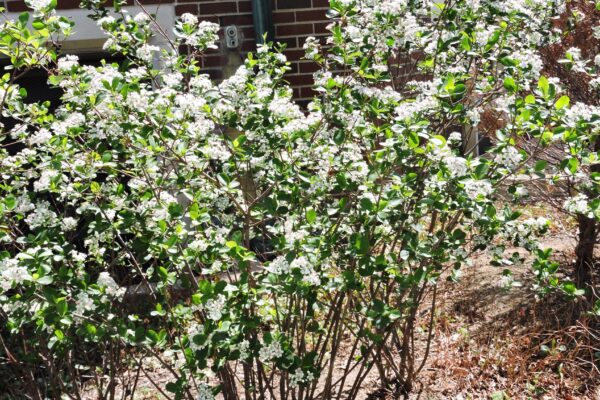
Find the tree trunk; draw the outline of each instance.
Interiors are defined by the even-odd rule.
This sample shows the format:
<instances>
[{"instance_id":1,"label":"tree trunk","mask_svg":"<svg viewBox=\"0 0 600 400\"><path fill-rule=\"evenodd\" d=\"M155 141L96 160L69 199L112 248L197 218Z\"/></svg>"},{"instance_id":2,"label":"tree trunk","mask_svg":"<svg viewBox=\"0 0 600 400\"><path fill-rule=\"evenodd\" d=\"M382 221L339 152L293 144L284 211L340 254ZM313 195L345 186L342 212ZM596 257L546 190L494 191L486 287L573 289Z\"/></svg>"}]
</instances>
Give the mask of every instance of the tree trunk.
<instances>
[{"instance_id":1,"label":"tree trunk","mask_svg":"<svg viewBox=\"0 0 600 400\"><path fill-rule=\"evenodd\" d=\"M575 282L579 288L587 288L588 286L592 286L594 263L594 246L596 239L596 220L582 215L578 216L579 232L578 242L576 247Z\"/></svg>"}]
</instances>

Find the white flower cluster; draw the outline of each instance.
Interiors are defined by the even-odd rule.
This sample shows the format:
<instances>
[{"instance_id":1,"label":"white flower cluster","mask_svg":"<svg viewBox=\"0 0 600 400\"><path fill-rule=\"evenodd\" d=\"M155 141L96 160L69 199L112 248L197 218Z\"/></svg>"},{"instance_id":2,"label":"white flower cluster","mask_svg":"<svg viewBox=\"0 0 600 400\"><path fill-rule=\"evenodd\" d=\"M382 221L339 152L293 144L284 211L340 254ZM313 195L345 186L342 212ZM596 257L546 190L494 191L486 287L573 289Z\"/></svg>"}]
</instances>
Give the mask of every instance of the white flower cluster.
<instances>
[{"instance_id":1,"label":"white flower cluster","mask_svg":"<svg viewBox=\"0 0 600 400\"><path fill-rule=\"evenodd\" d=\"M446 166L449 170L452 177L461 177L467 174L468 170L466 158L451 156L443 159Z\"/></svg>"},{"instance_id":2,"label":"white flower cluster","mask_svg":"<svg viewBox=\"0 0 600 400\"><path fill-rule=\"evenodd\" d=\"M511 146L506 146L508 147L503 148L500 154L496 155L495 162L504 167L510 170L517 168L522 161L523 156L516 148Z\"/></svg>"},{"instance_id":3,"label":"white flower cluster","mask_svg":"<svg viewBox=\"0 0 600 400\"><path fill-rule=\"evenodd\" d=\"M197 399L200 400L213 400L216 398L215 397L212 391L211 387L204 383L201 383L198 387L198 394Z\"/></svg>"},{"instance_id":4,"label":"white flower cluster","mask_svg":"<svg viewBox=\"0 0 600 400\"><path fill-rule=\"evenodd\" d=\"M383 14L400 15L404 12L407 4L407 0L382 0L374 10Z\"/></svg>"},{"instance_id":5,"label":"white flower cluster","mask_svg":"<svg viewBox=\"0 0 600 400\"><path fill-rule=\"evenodd\" d=\"M293 387L297 387L303 384L306 384L311 382L315 379L313 374L311 373L313 372L304 372L301 368L297 368L289 377L290 381L290 386Z\"/></svg>"},{"instance_id":6,"label":"white flower cluster","mask_svg":"<svg viewBox=\"0 0 600 400\"><path fill-rule=\"evenodd\" d=\"M116 282L137 282L153 272L130 265L164 265L172 277L164 285L180 285L191 272L214 283L228 273L226 289L191 306L179 298L172 299L185 323L180 330L165 329L168 343L176 343L177 335L188 338L193 358L206 353L209 371L217 354L236 354L249 365L255 356L269 363L292 354L297 338L278 323L289 318L278 304L298 304L295 298L317 299L313 319L319 321L337 306L322 300L343 285L345 266L371 256L379 268L360 280L380 286L427 258L432 264L467 263L469 247L492 247L493 256L508 264L499 241L508 239L531 247L532 237L549 225L543 217L508 223L488 206L495 187L524 161L520 152L506 142L492 143L491 157L461 156L462 134L450 131L462 123L480 124L482 112L500 111L504 121L541 126L538 115L547 115L537 90L530 90L535 101L525 101L523 115L515 115L520 99L501 89L504 77L514 79L518 88L526 90L542 66L534 45L546 39L539 17L551 0L497 2L474 0L451 2L452 12L442 12L429 0L343 0L344 18L333 19L326 47L309 37L304 46L308 58L322 66L315 74L317 95L305 109L296 104L285 74L289 69L284 55L263 44L233 75L217 84L198 72L198 52L216 46L218 26L186 13L176 22L174 48L160 49L149 42L156 28L147 14L105 16L98 23L108 34L107 49L122 53L132 62L96 67L81 65L75 56L59 57L53 80L64 94L56 111L46 111L43 105L25 105L17 87L2 86L9 101L2 113L18 113L20 123L9 133L26 148L13 154L0 146L0 197L9 232L0 228L0 240L13 258L36 246L47 250L48 264L68 266L74 273L67 279L54 280L71 303L74 321L110 321L127 324L129 341L145 316L128 315L122 301L126 290ZM0 306L30 302L44 290L43 283L10 258L0 263ZM594 123L595 107L577 104L560 110L548 102L555 114L574 128ZM277 341L264 338L256 356L244 322L248 314L266 332L277 332ZM311 382L323 365L297 367L287 368L292 388ZM564 203L573 213L589 213L593 202L582 195ZM178 349L166 349L182 372L191 365ZM359 295L352 315L360 319L372 300ZM247 268L248 281L236 270L241 262L253 266L264 259L264 268ZM173 313L154 314L157 324L174 325ZM533 22L524 24L522 15L491 12L498 6L507 13L524 9ZM65 335L78 335L81 330L57 321ZM212 388L201 385L198 398L213 399ZM457 40L457 30L467 19L472 30ZM229 340L215 340L215 328L229 330ZM473 240L453 234L462 227L472 229ZM409 64L422 79L413 81L412 72L397 69ZM195 322L195 311L205 315L204 326ZM301 285L298 293L289 293L290 282ZM407 59L390 61L389 55L402 53ZM33 326L38 321L21 318L22 326ZM305 313L299 312L297 326L305 325ZM19 284L32 289L14 296ZM508 64L502 68L480 68L500 62ZM454 240L437 241L451 232ZM210 379L202 370L198 382ZM582 165L595 163L591 155ZM431 281L430 271L420 283Z\"/></svg>"},{"instance_id":7,"label":"white flower cluster","mask_svg":"<svg viewBox=\"0 0 600 400\"><path fill-rule=\"evenodd\" d=\"M70 72L73 68L74 67L79 65L79 57L75 55L65 55L65 56L59 59L57 63L57 67L60 72Z\"/></svg>"},{"instance_id":8,"label":"white flower cluster","mask_svg":"<svg viewBox=\"0 0 600 400\"><path fill-rule=\"evenodd\" d=\"M219 39L218 32L220 28L218 24L206 21L198 21L198 19L195 15L188 13L184 13L174 28L174 32L177 37L181 38L183 44L195 47L201 50L212 49L216 49L217 47L216 43Z\"/></svg>"},{"instance_id":9,"label":"white flower cluster","mask_svg":"<svg viewBox=\"0 0 600 400\"><path fill-rule=\"evenodd\" d=\"M136 50L136 57L142 61L146 63L150 64L153 62L155 53L160 51L160 48L156 46L147 44L143 44L138 48Z\"/></svg>"},{"instance_id":10,"label":"white flower cluster","mask_svg":"<svg viewBox=\"0 0 600 400\"><path fill-rule=\"evenodd\" d=\"M307 37L305 42L303 46L303 48L305 51L305 57L308 59L315 59L319 53L320 51L320 45L319 40L312 36L308 36L310 37Z\"/></svg>"},{"instance_id":11,"label":"white flower cluster","mask_svg":"<svg viewBox=\"0 0 600 400\"><path fill-rule=\"evenodd\" d=\"M301 256L292 261L289 267L291 270L296 269L300 270L300 271L303 276L302 281L310 285L319 286L321 282L319 275L315 270L309 261L305 256Z\"/></svg>"},{"instance_id":12,"label":"white flower cluster","mask_svg":"<svg viewBox=\"0 0 600 400\"><path fill-rule=\"evenodd\" d=\"M240 359L245 360L247 360L250 356L250 342L247 340L242 340L239 344L238 342L237 349L239 350L240 354Z\"/></svg>"},{"instance_id":13,"label":"white flower cluster","mask_svg":"<svg viewBox=\"0 0 600 400\"><path fill-rule=\"evenodd\" d=\"M43 128L41 128L34 134L29 138L29 143L32 145L39 145L47 143L52 137L52 136L51 132L47 129Z\"/></svg>"},{"instance_id":14,"label":"white flower cluster","mask_svg":"<svg viewBox=\"0 0 600 400\"><path fill-rule=\"evenodd\" d=\"M86 313L94 311L96 309L96 305L94 302L93 298L89 296L88 292L81 292L76 296L75 301L76 303L75 314L74 316L76 321L81 322L83 321Z\"/></svg>"},{"instance_id":15,"label":"white flower cluster","mask_svg":"<svg viewBox=\"0 0 600 400\"><path fill-rule=\"evenodd\" d=\"M205 345L200 345L196 344L195 339L194 341L195 336L200 335L204 333L204 326L197 323L193 321L187 329L187 334L189 342L189 347L194 351L200 350L206 347Z\"/></svg>"},{"instance_id":16,"label":"white flower cluster","mask_svg":"<svg viewBox=\"0 0 600 400\"><path fill-rule=\"evenodd\" d=\"M50 188L51 180L58 176L58 171L50 169L42 171L39 179L34 184L34 191L39 192L48 190Z\"/></svg>"},{"instance_id":17,"label":"white flower cluster","mask_svg":"<svg viewBox=\"0 0 600 400\"><path fill-rule=\"evenodd\" d=\"M290 265L287 261L284 256L279 256L276 258L267 265L266 269L270 272L277 275L286 274L290 272Z\"/></svg>"},{"instance_id":18,"label":"white flower cluster","mask_svg":"<svg viewBox=\"0 0 600 400\"><path fill-rule=\"evenodd\" d=\"M36 203L34 211L25 218L25 221L29 226L32 229L38 228L44 226L50 226L55 225L58 221L57 215L52 209L49 202L43 200Z\"/></svg>"},{"instance_id":19,"label":"white flower cluster","mask_svg":"<svg viewBox=\"0 0 600 400\"><path fill-rule=\"evenodd\" d=\"M126 288L120 287L110 275L108 272L101 272L96 282L99 286L104 288L107 295L120 301L125 293Z\"/></svg>"},{"instance_id":20,"label":"white flower cluster","mask_svg":"<svg viewBox=\"0 0 600 400\"><path fill-rule=\"evenodd\" d=\"M573 214L579 214L591 217L593 216L589 206L588 201L589 200L587 196L583 194L578 194L578 195L567 199L564 203L563 206L566 211Z\"/></svg>"},{"instance_id":21,"label":"white flower cluster","mask_svg":"<svg viewBox=\"0 0 600 400\"><path fill-rule=\"evenodd\" d=\"M40 13L48 9L52 1L50 0L26 0L26 4L35 11L35 12Z\"/></svg>"},{"instance_id":22,"label":"white flower cluster","mask_svg":"<svg viewBox=\"0 0 600 400\"><path fill-rule=\"evenodd\" d=\"M471 199L476 200L482 198L487 198L493 191L492 185L488 181L482 180L474 180L471 179L464 181L465 192Z\"/></svg>"},{"instance_id":23,"label":"white flower cluster","mask_svg":"<svg viewBox=\"0 0 600 400\"><path fill-rule=\"evenodd\" d=\"M6 291L10 289L13 285L20 285L27 281L31 281L32 277L29 272L25 266L20 266L17 259L9 259L0 260L0 288L2 291Z\"/></svg>"},{"instance_id":24,"label":"white flower cluster","mask_svg":"<svg viewBox=\"0 0 600 400\"><path fill-rule=\"evenodd\" d=\"M272 361L279 358L283 355L283 350L280 343L274 339L272 342L267 345L263 345L259 351L259 359L264 362Z\"/></svg>"},{"instance_id":25,"label":"white flower cluster","mask_svg":"<svg viewBox=\"0 0 600 400\"><path fill-rule=\"evenodd\" d=\"M226 302L226 298L223 294L218 294L215 299L210 299L205 303L204 308L207 314L207 318L216 321L220 321L223 315Z\"/></svg>"},{"instance_id":26,"label":"white flower cluster","mask_svg":"<svg viewBox=\"0 0 600 400\"><path fill-rule=\"evenodd\" d=\"M570 127L574 127L578 124L582 122L589 122L592 118L600 116L600 107L588 104L582 102L578 102L571 105L565 112L565 117L564 117L566 125Z\"/></svg>"}]
</instances>

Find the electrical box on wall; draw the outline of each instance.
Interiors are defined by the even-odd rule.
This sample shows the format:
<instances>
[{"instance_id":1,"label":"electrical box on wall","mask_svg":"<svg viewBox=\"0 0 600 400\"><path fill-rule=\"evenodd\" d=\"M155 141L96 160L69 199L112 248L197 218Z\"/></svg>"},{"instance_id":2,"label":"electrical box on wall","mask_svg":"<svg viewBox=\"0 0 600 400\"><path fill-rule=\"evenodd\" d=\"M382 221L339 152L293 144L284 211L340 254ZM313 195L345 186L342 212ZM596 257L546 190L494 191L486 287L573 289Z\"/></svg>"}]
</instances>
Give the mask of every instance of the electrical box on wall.
<instances>
[{"instance_id":1,"label":"electrical box on wall","mask_svg":"<svg viewBox=\"0 0 600 400\"><path fill-rule=\"evenodd\" d=\"M239 36L237 27L234 25L230 25L225 28L225 39L227 48L231 49L235 49L239 47Z\"/></svg>"}]
</instances>

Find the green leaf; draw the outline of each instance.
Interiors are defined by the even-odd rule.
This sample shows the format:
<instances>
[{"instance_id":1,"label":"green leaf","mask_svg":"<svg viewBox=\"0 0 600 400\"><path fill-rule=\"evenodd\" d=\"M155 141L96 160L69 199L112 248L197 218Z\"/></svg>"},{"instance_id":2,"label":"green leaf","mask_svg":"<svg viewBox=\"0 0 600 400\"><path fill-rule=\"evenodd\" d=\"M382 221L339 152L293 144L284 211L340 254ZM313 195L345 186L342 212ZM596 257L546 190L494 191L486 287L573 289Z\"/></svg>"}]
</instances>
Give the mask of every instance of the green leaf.
<instances>
[{"instance_id":1,"label":"green leaf","mask_svg":"<svg viewBox=\"0 0 600 400\"><path fill-rule=\"evenodd\" d=\"M534 169L536 172L540 172L544 170L545 169L547 165L547 161L543 160L540 160L535 163Z\"/></svg>"},{"instance_id":2,"label":"green leaf","mask_svg":"<svg viewBox=\"0 0 600 400\"><path fill-rule=\"evenodd\" d=\"M97 330L95 326L90 324L86 324L86 330L89 334L94 335L96 334Z\"/></svg>"},{"instance_id":3,"label":"green leaf","mask_svg":"<svg viewBox=\"0 0 600 400\"><path fill-rule=\"evenodd\" d=\"M64 298L61 298L57 300L56 305L57 312L62 316L63 316L67 313L68 309L68 305Z\"/></svg>"},{"instance_id":4,"label":"green leaf","mask_svg":"<svg viewBox=\"0 0 600 400\"><path fill-rule=\"evenodd\" d=\"M549 93L549 87L550 89L549 82L545 76L541 76L538 82L538 88L540 89L544 96L544 98L547 98Z\"/></svg>"},{"instance_id":5,"label":"green leaf","mask_svg":"<svg viewBox=\"0 0 600 400\"><path fill-rule=\"evenodd\" d=\"M577 171L579 166L579 162L576 158L572 158L570 159L569 159L567 167L570 173L571 172L572 174L576 174Z\"/></svg>"},{"instance_id":6,"label":"green leaf","mask_svg":"<svg viewBox=\"0 0 600 400\"><path fill-rule=\"evenodd\" d=\"M181 205L177 203L170 203L168 206L168 210L170 215L174 218L178 218L178 217L182 216L184 211L182 205Z\"/></svg>"},{"instance_id":7,"label":"green leaf","mask_svg":"<svg viewBox=\"0 0 600 400\"><path fill-rule=\"evenodd\" d=\"M555 104L555 108L560 110L561 109L568 106L570 102L570 100L568 96L561 96Z\"/></svg>"},{"instance_id":8,"label":"green leaf","mask_svg":"<svg viewBox=\"0 0 600 400\"><path fill-rule=\"evenodd\" d=\"M361 234L356 234L355 237L354 246L359 253L364 255L368 253L370 248L370 245L368 240L366 236Z\"/></svg>"},{"instance_id":9,"label":"green leaf","mask_svg":"<svg viewBox=\"0 0 600 400\"><path fill-rule=\"evenodd\" d=\"M167 280L168 278L168 270L165 268L161 266L158 269L159 274L160 276L163 280Z\"/></svg>"},{"instance_id":10,"label":"green leaf","mask_svg":"<svg viewBox=\"0 0 600 400\"><path fill-rule=\"evenodd\" d=\"M92 193L96 194L100 193L101 189L101 187L99 183L94 181L90 183L90 189Z\"/></svg>"},{"instance_id":11,"label":"green leaf","mask_svg":"<svg viewBox=\"0 0 600 400\"><path fill-rule=\"evenodd\" d=\"M518 88L516 83L513 78L509 77L506 77L504 80L504 86L510 93L514 93L517 92Z\"/></svg>"},{"instance_id":12,"label":"green leaf","mask_svg":"<svg viewBox=\"0 0 600 400\"><path fill-rule=\"evenodd\" d=\"M196 293L191 296L192 303L195 305L197 305L201 304L201 295L197 293Z\"/></svg>"},{"instance_id":13,"label":"green leaf","mask_svg":"<svg viewBox=\"0 0 600 400\"><path fill-rule=\"evenodd\" d=\"M12 196L8 196L4 199L4 203L5 205L7 210L11 210L15 208L16 206L16 198Z\"/></svg>"},{"instance_id":14,"label":"green leaf","mask_svg":"<svg viewBox=\"0 0 600 400\"><path fill-rule=\"evenodd\" d=\"M46 24L42 21L38 19L37 19L32 22L33 29L40 30L46 27Z\"/></svg>"},{"instance_id":15,"label":"green leaf","mask_svg":"<svg viewBox=\"0 0 600 400\"><path fill-rule=\"evenodd\" d=\"M362 198L360 201L361 209L364 211L372 211L373 209L373 204L371 200L367 198Z\"/></svg>"},{"instance_id":16,"label":"green leaf","mask_svg":"<svg viewBox=\"0 0 600 400\"><path fill-rule=\"evenodd\" d=\"M317 214L315 210L311 207L307 209L306 214L306 218L308 223L313 224L316 220Z\"/></svg>"},{"instance_id":17,"label":"green leaf","mask_svg":"<svg viewBox=\"0 0 600 400\"><path fill-rule=\"evenodd\" d=\"M578 289L574 283L572 282L567 282L563 283L562 288L567 295L575 297L581 296L585 294L585 290L581 289Z\"/></svg>"},{"instance_id":18,"label":"green leaf","mask_svg":"<svg viewBox=\"0 0 600 400\"><path fill-rule=\"evenodd\" d=\"M419 146L420 141L419 137L417 133L413 131L408 131L408 143L410 148L415 148Z\"/></svg>"},{"instance_id":19,"label":"green leaf","mask_svg":"<svg viewBox=\"0 0 600 400\"><path fill-rule=\"evenodd\" d=\"M53 281L53 277L50 275L45 275L36 280L37 283L43 285L48 285L52 283Z\"/></svg>"},{"instance_id":20,"label":"green leaf","mask_svg":"<svg viewBox=\"0 0 600 400\"><path fill-rule=\"evenodd\" d=\"M22 24L26 24L28 21L30 16L28 12L24 12L19 15L18 19Z\"/></svg>"}]
</instances>

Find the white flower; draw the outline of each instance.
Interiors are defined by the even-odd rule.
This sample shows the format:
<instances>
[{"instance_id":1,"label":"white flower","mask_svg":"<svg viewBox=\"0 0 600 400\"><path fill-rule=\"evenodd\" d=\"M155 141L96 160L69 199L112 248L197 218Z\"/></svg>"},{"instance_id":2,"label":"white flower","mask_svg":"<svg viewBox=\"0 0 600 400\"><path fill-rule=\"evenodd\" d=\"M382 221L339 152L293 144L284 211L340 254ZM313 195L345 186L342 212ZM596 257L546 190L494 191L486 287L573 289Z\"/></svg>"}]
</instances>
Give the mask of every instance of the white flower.
<instances>
[{"instance_id":1,"label":"white flower","mask_svg":"<svg viewBox=\"0 0 600 400\"><path fill-rule=\"evenodd\" d=\"M522 222L529 230L534 231L538 231L542 229L547 227L549 224L549 220L543 217L539 217L535 218L529 218Z\"/></svg>"},{"instance_id":2,"label":"white flower","mask_svg":"<svg viewBox=\"0 0 600 400\"><path fill-rule=\"evenodd\" d=\"M465 158L452 156L444 158L444 162L449 170L452 177L460 177L466 175L468 171L466 160Z\"/></svg>"},{"instance_id":3,"label":"white flower","mask_svg":"<svg viewBox=\"0 0 600 400\"><path fill-rule=\"evenodd\" d=\"M297 387L303 382L304 378L304 374L301 368L297 368L294 373L291 374L289 378L290 378L290 386L293 387Z\"/></svg>"},{"instance_id":4,"label":"white flower","mask_svg":"<svg viewBox=\"0 0 600 400\"><path fill-rule=\"evenodd\" d=\"M399 15L403 12L407 4L407 0L382 0L378 6L377 5L376 11L380 12L384 14Z\"/></svg>"},{"instance_id":5,"label":"white flower","mask_svg":"<svg viewBox=\"0 0 600 400\"><path fill-rule=\"evenodd\" d=\"M306 257L302 256L297 258L290 264L289 269L299 269L303 276L303 282L316 286L320 285L321 281L319 276L310 263Z\"/></svg>"},{"instance_id":6,"label":"white flower","mask_svg":"<svg viewBox=\"0 0 600 400\"><path fill-rule=\"evenodd\" d=\"M86 261L87 257L88 256L84 253L73 250L70 254L72 259L76 262L78 263L82 263Z\"/></svg>"},{"instance_id":7,"label":"white flower","mask_svg":"<svg viewBox=\"0 0 600 400\"><path fill-rule=\"evenodd\" d=\"M320 45L319 40L314 37L310 36L308 37L307 37L305 42L303 46L303 48L306 52L305 54L307 59L315 59L318 54L319 54L320 50Z\"/></svg>"},{"instance_id":8,"label":"white flower","mask_svg":"<svg viewBox=\"0 0 600 400\"><path fill-rule=\"evenodd\" d=\"M34 182L34 191L39 192L48 190L50 187L52 179L59 175L57 170L48 169L43 171L38 181Z\"/></svg>"},{"instance_id":9,"label":"white flower","mask_svg":"<svg viewBox=\"0 0 600 400\"><path fill-rule=\"evenodd\" d=\"M481 180L473 180L471 179L464 181L465 191L468 196L473 199L477 199L481 197L486 197L490 195L493 190L492 186L489 182Z\"/></svg>"},{"instance_id":10,"label":"white flower","mask_svg":"<svg viewBox=\"0 0 600 400\"><path fill-rule=\"evenodd\" d=\"M580 49L576 47L572 47L568 49L566 53L570 55L573 59L574 61L578 61L581 60L582 55Z\"/></svg>"},{"instance_id":11,"label":"white flower","mask_svg":"<svg viewBox=\"0 0 600 400\"><path fill-rule=\"evenodd\" d=\"M86 311L92 311L96 309L96 306L92 298L88 294L87 292L80 292L76 298L76 304L75 313L78 315L75 315L76 320L81 320L81 316L83 316Z\"/></svg>"},{"instance_id":12,"label":"white flower","mask_svg":"<svg viewBox=\"0 0 600 400\"><path fill-rule=\"evenodd\" d=\"M278 275L282 274L286 274L290 272L290 265L283 256L279 256L269 263L269 265L265 268L270 272Z\"/></svg>"},{"instance_id":13,"label":"white flower","mask_svg":"<svg viewBox=\"0 0 600 400\"><path fill-rule=\"evenodd\" d=\"M97 25L103 27L106 25L109 25L115 23L116 21L114 17L109 15L101 18L97 21Z\"/></svg>"},{"instance_id":14,"label":"white flower","mask_svg":"<svg viewBox=\"0 0 600 400\"><path fill-rule=\"evenodd\" d=\"M214 400L215 398L210 387L206 384L205 383L201 383L198 387L198 395L197 399L200 400Z\"/></svg>"},{"instance_id":15,"label":"white flower","mask_svg":"<svg viewBox=\"0 0 600 400\"><path fill-rule=\"evenodd\" d=\"M141 60L150 64L153 60L154 53L160 51L160 48L156 46L147 44L143 44L143 45L139 47L136 51L136 56Z\"/></svg>"},{"instance_id":16,"label":"white flower","mask_svg":"<svg viewBox=\"0 0 600 400\"><path fill-rule=\"evenodd\" d=\"M214 299L210 299L204 304L204 309L207 313L207 318L215 321L219 321L222 317L224 309L226 302L226 297L220 294Z\"/></svg>"},{"instance_id":17,"label":"white flower","mask_svg":"<svg viewBox=\"0 0 600 400\"><path fill-rule=\"evenodd\" d=\"M6 259L1 261L0 262L0 287L2 291L6 291L10 289L13 284L19 285L26 281L31 281L32 277L26 267L18 265L18 260L12 259Z\"/></svg>"},{"instance_id":18,"label":"white flower","mask_svg":"<svg viewBox=\"0 0 600 400\"><path fill-rule=\"evenodd\" d=\"M462 134L459 132L452 132L448 137L447 142L450 144L461 144L462 142Z\"/></svg>"},{"instance_id":19,"label":"white flower","mask_svg":"<svg viewBox=\"0 0 600 400\"><path fill-rule=\"evenodd\" d=\"M50 5L51 4L51 0L27 0L26 2L28 6L37 12L45 11Z\"/></svg>"},{"instance_id":20,"label":"white flower","mask_svg":"<svg viewBox=\"0 0 600 400\"><path fill-rule=\"evenodd\" d=\"M283 355L283 351L281 345L278 341L274 341L267 345L260 348L259 355L259 359L263 362L270 361L279 358Z\"/></svg>"},{"instance_id":21,"label":"white flower","mask_svg":"<svg viewBox=\"0 0 600 400\"><path fill-rule=\"evenodd\" d=\"M40 145L48 142L52 137L52 135L50 131L44 128L40 128L36 133L29 138L29 143L32 145Z\"/></svg>"},{"instance_id":22,"label":"white flower","mask_svg":"<svg viewBox=\"0 0 600 400\"><path fill-rule=\"evenodd\" d=\"M65 231L71 231L77 227L78 221L78 220L72 217L67 217L62 220L62 226Z\"/></svg>"},{"instance_id":23,"label":"white flower","mask_svg":"<svg viewBox=\"0 0 600 400\"><path fill-rule=\"evenodd\" d=\"M479 125L481 118L481 113L479 109L478 108L474 108L467 111L466 114L473 126L475 126Z\"/></svg>"},{"instance_id":24,"label":"white flower","mask_svg":"<svg viewBox=\"0 0 600 400\"><path fill-rule=\"evenodd\" d=\"M190 13L184 13L180 17L183 23L189 25L197 25L198 23L198 17Z\"/></svg>"},{"instance_id":25,"label":"white flower","mask_svg":"<svg viewBox=\"0 0 600 400\"><path fill-rule=\"evenodd\" d=\"M205 240L201 238L191 242L188 247L192 250L199 252L205 252L209 245L209 243Z\"/></svg>"},{"instance_id":26,"label":"white flower","mask_svg":"<svg viewBox=\"0 0 600 400\"><path fill-rule=\"evenodd\" d=\"M515 196L518 197L523 197L528 195L529 193L526 187L522 186L518 186L515 191Z\"/></svg>"},{"instance_id":27,"label":"white flower","mask_svg":"<svg viewBox=\"0 0 600 400\"><path fill-rule=\"evenodd\" d=\"M183 43L202 49L210 48L217 49L216 42L219 38L217 34L219 30L219 25L208 21L202 21L198 24L198 18L191 14L187 13L182 16L181 22L184 26L178 23L173 30L175 35L183 39ZM195 28L191 33L189 27L194 26Z\"/></svg>"},{"instance_id":28,"label":"white flower","mask_svg":"<svg viewBox=\"0 0 600 400\"><path fill-rule=\"evenodd\" d=\"M150 19L150 18L146 12L139 12L139 13L135 15L134 20L137 24L143 24L149 21Z\"/></svg>"},{"instance_id":29,"label":"white flower","mask_svg":"<svg viewBox=\"0 0 600 400\"><path fill-rule=\"evenodd\" d=\"M59 71L64 72L69 72L73 67L78 65L79 58L75 55L65 55L65 56L59 59L57 63L57 67Z\"/></svg>"},{"instance_id":30,"label":"white flower","mask_svg":"<svg viewBox=\"0 0 600 400\"><path fill-rule=\"evenodd\" d=\"M514 169L521 163L522 159L522 155L515 147L509 146L502 149L500 154L496 155L494 161L504 167L510 170Z\"/></svg>"},{"instance_id":31,"label":"white flower","mask_svg":"<svg viewBox=\"0 0 600 400\"><path fill-rule=\"evenodd\" d=\"M57 218L56 213L50 209L50 204L44 200L36 203L34 211L30 215L25 218L25 222L33 229L46 225L53 225L57 222Z\"/></svg>"},{"instance_id":32,"label":"white flower","mask_svg":"<svg viewBox=\"0 0 600 400\"><path fill-rule=\"evenodd\" d=\"M240 352L240 359L244 360L248 359L250 355L249 350L250 352L250 344L248 340L242 340L237 346L237 347Z\"/></svg>"},{"instance_id":33,"label":"white flower","mask_svg":"<svg viewBox=\"0 0 600 400\"><path fill-rule=\"evenodd\" d=\"M195 351L200 350L206 347L205 345L201 345L197 344L194 340L194 337L200 335L204 333L204 326L199 324L193 321L187 329L187 332L186 332L189 339L189 347L193 350Z\"/></svg>"},{"instance_id":34,"label":"white flower","mask_svg":"<svg viewBox=\"0 0 600 400\"><path fill-rule=\"evenodd\" d=\"M576 126L579 122L584 121L588 122L595 116L600 115L600 108L596 106L590 105L582 102L578 102L571 105L565 112L565 124L570 127Z\"/></svg>"},{"instance_id":35,"label":"white flower","mask_svg":"<svg viewBox=\"0 0 600 400\"><path fill-rule=\"evenodd\" d=\"M119 299L125 294L126 288L120 287L110 275L108 272L101 272L97 280L98 285L105 288L105 292L108 296L113 297Z\"/></svg>"},{"instance_id":36,"label":"white flower","mask_svg":"<svg viewBox=\"0 0 600 400\"><path fill-rule=\"evenodd\" d=\"M567 212L575 214L590 215L591 213L589 209L588 202L588 197L582 193L578 195L568 199L564 202L563 206Z\"/></svg>"}]
</instances>

